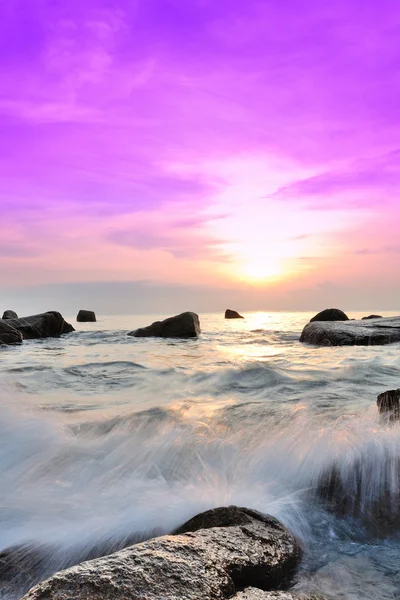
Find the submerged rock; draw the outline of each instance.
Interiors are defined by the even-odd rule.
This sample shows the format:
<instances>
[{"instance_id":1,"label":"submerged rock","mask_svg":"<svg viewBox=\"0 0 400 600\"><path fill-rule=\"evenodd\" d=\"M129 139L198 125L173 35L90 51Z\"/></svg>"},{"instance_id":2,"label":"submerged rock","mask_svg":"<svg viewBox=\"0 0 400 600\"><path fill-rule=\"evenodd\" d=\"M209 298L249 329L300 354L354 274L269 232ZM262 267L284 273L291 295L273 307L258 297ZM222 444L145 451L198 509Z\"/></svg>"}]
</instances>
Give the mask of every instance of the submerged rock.
<instances>
[{"instance_id":1,"label":"submerged rock","mask_svg":"<svg viewBox=\"0 0 400 600\"><path fill-rule=\"evenodd\" d=\"M0 321L0 346L6 345L10 345L21 344L23 340L21 333L17 330L9 325L8 322Z\"/></svg>"},{"instance_id":2,"label":"submerged rock","mask_svg":"<svg viewBox=\"0 0 400 600\"><path fill-rule=\"evenodd\" d=\"M29 591L24 600L181 600L223 600L252 585L264 590L283 586L289 581L301 557L301 550L293 535L275 519L244 508L229 507L210 511L206 517L199 516L177 530L192 528L203 521L212 527L191 532L160 537L131 547L106 557L86 562L70 569L58 573ZM219 514L222 524L217 526Z\"/></svg>"},{"instance_id":3,"label":"submerged rock","mask_svg":"<svg viewBox=\"0 0 400 600\"><path fill-rule=\"evenodd\" d=\"M77 318L77 322L96 322L96 316L94 311L82 310L81 309L78 313Z\"/></svg>"},{"instance_id":4,"label":"submerged rock","mask_svg":"<svg viewBox=\"0 0 400 600\"><path fill-rule=\"evenodd\" d=\"M72 332L75 329L70 324L66 322L60 313L55 311L51 311L44 313L16 319L11 319L7 320L7 324L21 333L24 339L36 339L52 337L58 337L63 334Z\"/></svg>"},{"instance_id":5,"label":"submerged rock","mask_svg":"<svg viewBox=\"0 0 400 600\"><path fill-rule=\"evenodd\" d=\"M362 316L362 320L377 319L384 318L380 315L371 315L363 317Z\"/></svg>"},{"instance_id":6,"label":"submerged rock","mask_svg":"<svg viewBox=\"0 0 400 600\"><path fill-rule=\"evenodd\" d=\"M245 318L236 311L229 309L228 308L225 312L225 319L242 319Z\"/></svg>"},{"instance_id":7,"label":"submerged rock","mask_svg":"<svg viewBox=\"0 0 400 600\"><path fill-rule=\"evenodd\" d=\"M331 309L326 309L322 311L313 317L309 322L342 321L346 321L350 319L342 310L334 308L329 308Z\"/></svg>"},{"instance_id":8,"label":"submerged rock","mask_svg":"<svg viewBox=\"0 0 400 600\"><path fill-rule=\"evenodd\" d=\"M146 327L138 329L127 334L134 337L152 337L175 338L188 338L197 337L201 332L199 318L197 314L192 312L185 312L162 321L158 321Z\"/></svg>"},{"instance_id":9,"label":"submerged rock","mask_svg":"<svg viewBox=\"0 0 400 600\"><path fill-rule=\"evenodd\" d=\"M6 320L7 319L19 318L18 317L17 313L11 310L8 310L4 311L2 318L2 319Z\"/></svg>"},{"instance_id":10,"label":"submerged rock","mask_svg":"<svg viewBox=\"0 0 400 600\"><path fill-rule=\"evenodd\" d=\"M320 346L364 345L384 345L400 341L400 317L387 317L376 320L350 320L343 322L311 322L305 326L299 341Z\"/></svg>"},{"instance_id":11,"label":"submerged rock","mask_svg":"<svg viewBox=\"0 0 400 600\"><path fill-rule=\"evenodd\" d=\"M377 403L379 414L386 416L392 421L400 421L400 387L399 389L389 390L378 395L377 399Z\"/></svg>"}]
</instances>

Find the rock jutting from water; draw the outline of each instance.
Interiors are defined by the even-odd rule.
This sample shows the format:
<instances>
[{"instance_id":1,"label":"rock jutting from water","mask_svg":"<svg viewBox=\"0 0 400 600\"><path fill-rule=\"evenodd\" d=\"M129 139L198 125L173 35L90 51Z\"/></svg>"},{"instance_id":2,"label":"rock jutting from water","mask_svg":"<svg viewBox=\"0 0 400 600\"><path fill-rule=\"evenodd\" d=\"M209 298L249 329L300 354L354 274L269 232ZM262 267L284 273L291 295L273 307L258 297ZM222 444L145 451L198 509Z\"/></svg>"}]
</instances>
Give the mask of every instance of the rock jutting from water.
<instances>
[{"instance_id":1,"label":"rock jutting from water","mask_svg":"<svg viewBox=\"0 0 400 600\"><path fill-rule=\"evenodd\" d=\"M140 328L127 334L130 336L137 337L151 337L174 338L191 338L198 337L201 332L199 318L197 314L192 312L185 312L161 321L157 321L146 327Z\"/></svg>"},{"instance_id":2,"label":"rock jutting from water","mask_svg":"<svg viewBox=\"0 0 400 600\"><path fill-rule=\"evenodd\" d=\"M378 409L380 415L388 417L390 421L400 421L400 388L386 391L378 395L377 399L377 403Z\"/></svg>"},{"instance_id":3,"label":"rock jutting from water","mask_svg":"<svg viewBox=\"0 0 400 600\"><path fill-rule=\"evenodd\" d=\"M302 555L300 547L293 535L276 519L245 508L227 507L212 510L176 530L185 532L153 539L130 547L103 558L92 560L58 573L33 588L24 596L24 600L132 600L178 600L222 600L233 596L236 592L251 587L261 590L279 589L289 584ZM208 528L196 529L202 521Z\"/></svg>"},{"instance_id":4,"label":"rock jutting from water","mask_svg":"<svg viewBox=\"0 0 400 600\"><path fill-rule=\"evenodd\" d=\"M373 446L366 446L364 450L352 456L346 456L332 462L321 474L315 487L317 498L325 503L328 509L339 517L344 518L349 517L356 520L372 535L381 537L399 530L400 526L400 459L396 449L389 445L385 447L379 441Z\"/></svg>"},{"instance_id":5,"label":"rock jutting from water","mask_svg":"<svg viewBox=\"0 0 400 600\"><path fill-rule=\"evenodd\" d=\"M17 330L9 325L8 323L1 320L0 323L0 346L9 345L21 344L23 340L22 334Z\"/></svg>"},{"instance_id":6,"label":"rock jutting from water","mask_svg":"<svg viewBox=\"0 0 400 600\"><path fill-rule=\"evenodd\" d=\"M8 310L4 311L2 318L4 320L18 318L18 317L17 313L12 310Z\"/></svg>"},{"instance_id":7,"label":"rock jutting from water","mask_svg":"<svg viewBox=\"0 0 400 600\"><path fill-rule=\"evenodd\" d=\"M374 320L354 320L330 322L310 322L304 327L299 341L319 346L370 345L384 345L400 341L400 316L396 317L387 317Z\"/></svg>"},{"instance_id":8,"label":"rock jutting from water","mask_svg":"<svg viewBox=\"0 0 400 600\"><path fill-rule=\"evenodd\" d=\"M236 311L230 309L226 309L225 314L225 319L242 319L245 318Z\"/></svg>"},{"instance_id":9,"label":"rock jutting from water","mask_svg":"<svg viewBox=\"0 0 400 600\"><path fill-rule=\"evenodd\" d=\"M60 313L55 311L50 311L44 313L16 319L8 319L6 324L18 331L22 334L23 339L36 339L52 337L58 337L63 334L69 333L74 331L74 328L68 323L64 319Z\"/></svg>"},{"instance_id":10,"label":"rock jutting from water","mask_svg":"<svg viewBox=\"0 0 400 600\"><path fill-rule=\"evenodd\" d=\"M384 318L380 315L371 315L363 317L362 316L362 320L377 319Z\"/></svg>"},{"instance_id":11,"label":"rock jutting from water","mask_svg":"<svg viewBox=\"0 0 400 600\"><path fill-rule=\"evenodd\" d=\"M324 310L320 312L311 319L310 322L341 321L346 321L350 319L342 310L334 308L330 308Z\"/></svg>"},{"instance_id":12,"label":"rock jutting from water","mask_svg":"<svg viewBox=\"0 0 400 600\"><path fill-rule=\"evenodd\" d=\"M78 313L77 318L77 322L96 322L96 316L94 311L84 310L80 310Z\"/></svg>"}]
</instances>

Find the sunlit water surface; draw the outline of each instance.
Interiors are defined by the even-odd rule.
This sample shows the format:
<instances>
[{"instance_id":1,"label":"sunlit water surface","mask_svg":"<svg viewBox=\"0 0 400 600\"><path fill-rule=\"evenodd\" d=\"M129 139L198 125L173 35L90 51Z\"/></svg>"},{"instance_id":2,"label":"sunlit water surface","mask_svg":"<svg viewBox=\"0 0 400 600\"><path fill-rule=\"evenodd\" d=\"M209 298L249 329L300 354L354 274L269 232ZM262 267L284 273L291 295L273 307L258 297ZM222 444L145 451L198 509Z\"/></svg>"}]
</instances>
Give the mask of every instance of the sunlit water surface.
<instances>
[{"instance_id":1,"label":"sunlit water surface","mask_svg":"<svg viewBox=\"0 0 400 600\"><path fill-rule=\"evenodd\" d=\"M27 342L21 347L1 348L0 461L0 550L19 545L52 547L51 561L44 559L43 576L74 562L101 544L117 545L124 540L169 531L202 510L221 505L236 504L254 508L278 517L300 537L306 551L295 587L299 591L323 592L328 600L383 600L400 598L400 542L395 532L373 537L351 520L334 518L318 500L315 490L321 473L336 460L347 469L355 457L362 457L370 467L373 481L364 494L372 494L387 457L400 458L400 427L379 423L376 406L376 394L400 385L399 344L382 347L316 348L300 344L298 338L311 313L251 313L243 320L225 321L222 315L201 315L202 336L195 340L135 339L126 333L161 316L100 317L97 323L75 324L77 332L62 338ZM1 586L0 597L14 600L22 595L8 582Z\"/></svg>"}]
</instances>

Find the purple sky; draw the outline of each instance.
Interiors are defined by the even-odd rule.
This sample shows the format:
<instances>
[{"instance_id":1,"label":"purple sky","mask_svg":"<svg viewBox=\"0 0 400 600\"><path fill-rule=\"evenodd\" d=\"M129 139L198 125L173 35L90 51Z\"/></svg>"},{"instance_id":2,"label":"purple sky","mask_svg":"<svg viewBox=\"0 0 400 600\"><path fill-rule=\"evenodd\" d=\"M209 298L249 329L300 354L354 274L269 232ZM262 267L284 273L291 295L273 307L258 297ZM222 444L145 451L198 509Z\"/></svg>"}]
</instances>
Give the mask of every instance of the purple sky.
<instances>
[{"instance_id":1,"label":"purple sky","mask_svg":"<svg viewBox=\"0 0 400 600\"><path fill-rule=\"evenodd\" d=\"M400 101L400 5L397 0L337 0L331 3L318 0L217 0L9 0L0 7L0 197L2 232L0 243L0 292L16 306L29 291L20 288L35 286L43 303L54 301L62 288L63 299L75 298L80 284L86 284L86 301L95 307L99 284L106 299L104 310L125 309L113 295L114 282L131 283L131 296L124 299L135 310L132 300L138 289L157 287L160 308L181 309L182 285L189 291L188 302L202 296L198 311L238 302L242 308L320 308L333 304L345 308L379 307L396 309L400 303Z\"/></svg>"}]
</instances>

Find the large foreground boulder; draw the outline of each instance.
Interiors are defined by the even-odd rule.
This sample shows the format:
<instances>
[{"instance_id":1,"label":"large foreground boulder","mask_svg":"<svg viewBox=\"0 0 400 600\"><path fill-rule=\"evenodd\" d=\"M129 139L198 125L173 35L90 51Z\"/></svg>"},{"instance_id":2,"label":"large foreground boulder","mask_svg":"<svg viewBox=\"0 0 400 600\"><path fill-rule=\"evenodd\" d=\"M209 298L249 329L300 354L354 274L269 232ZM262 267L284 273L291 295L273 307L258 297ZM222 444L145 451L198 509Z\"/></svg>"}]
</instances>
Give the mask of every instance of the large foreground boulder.
<instances>
[{"instance_id":1,"label":"large foreground boulder","mask_svg":"<svg viewBox=\"0 0 400 600\"><path fill-rule=\"evenodd\" d=\"M18 317L17 313L11 310L8 310L4 311L2 318L2 319L6 320L7 319L19 318Z\"/></svg>"},{"instance_id":2,"label":"large foreground boulder","mask_svg":"<svg viewBox=\"0 0 400 600\"><path fill-rule=\"evenodd\" d=\"M301 342L322 346L363 345L381 345L388 344L400 341L400 317L388 317L374 320L352 320L341 322L311 322L305 326L300 338Z\"/></svg>"},{"instance_id":3,"label":"large foreground boulder","mask_svg":"<svg viewBox=\"0 0 400 600\"><path fill-rule=\"evenodd\" d=\"M350 319L342 310L334 308L329 308L331 309L326 309L322 311L313 317L309 322L340 321L346 321Z\"/></svg>"},{"instance_id":4,"label":"large foreground boulder","mask_svg":"<svg viewBox=\"0 0 400 600\"><path fill-rule=\"evenodd\" d=\"M146 327L138 329L127 334L134 337L151 337L174 338L190 338L197 337L201 332L199 318L197 314L192 312L185 312L162 321L158 321Z\"/></svg>"},{"instance_id":5,"label":"large foreground boulder","mask_svg":"<svg viewBox=\"0 0 400 600\"><path fill-rule=\"evenodd\" d=\"M236 311L229 309L228 308L225 312L225 319L242 319L245 318Z\"/></svg>"},{"instance_id":6,"label":"large foreground boulder","mask_svg":"<svg viewBox=\"0 0 400 600\"><path fill-rule=\"evenodd\" d=\"M0 346L7 345L21 344L23 340L21 333L14 328L10 326L7 322L0 320Z\"/></svg>"},{"instance_id":7,"label":"large foreground boulder","mask_svg":"<svg viewBox=\"0 0 400 600\"><path fill-rule=\"evenodd\" d=\"M24 339L36 339L52 337L58 337L63 334L72 332L75 329L70 324L66 322L60 313L55 311L50 311L45 313L30 316L16 319L8 319L7 324L21 333Z\"/></svg>"},{"instance_id":8,"label":"large foreground boulder","mask_svg":"<svg viewBox=\"0 0 400 600\"><path fill-rule=\"evenodd\" d=\"M77 322L96 322L96 316L94 311L82 310L81 309L78 313L77 318Z\"/></svg>"},{"instance_id":9,"label":"large foreground boulder","mask_svg":"<svg viewBox=\"0 0 400 600\"><path fill-rule=\"evenodd\" d=\"M29 591L23 600L223 600L250 586L265 590L281 587L288 583L301 557L301 550L293 535L275 519L250 510L229 507L215 510L209 522L212 527L174 535L165 536L141 543L106 557L86 562L67 570L58 573ZM219 512L222 526L217 525Z\"/></svg>"}]
</instances>

